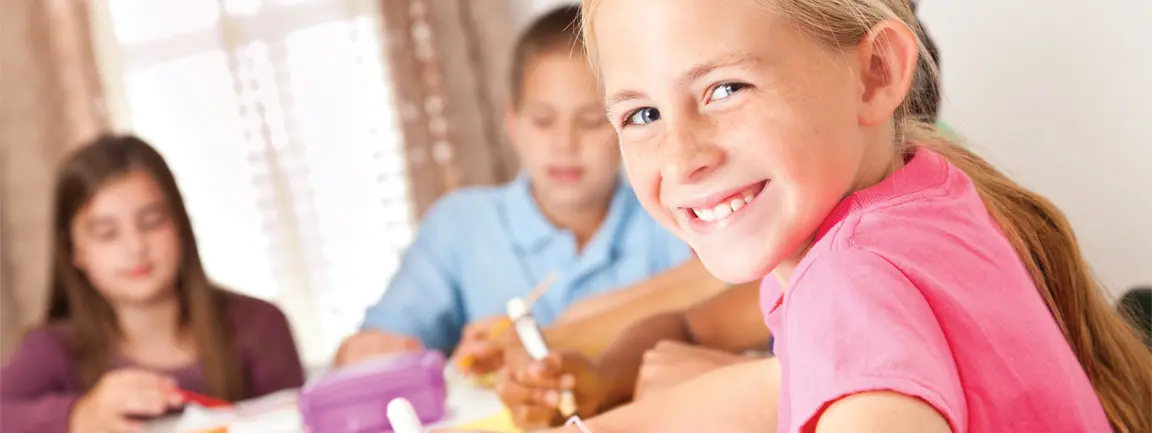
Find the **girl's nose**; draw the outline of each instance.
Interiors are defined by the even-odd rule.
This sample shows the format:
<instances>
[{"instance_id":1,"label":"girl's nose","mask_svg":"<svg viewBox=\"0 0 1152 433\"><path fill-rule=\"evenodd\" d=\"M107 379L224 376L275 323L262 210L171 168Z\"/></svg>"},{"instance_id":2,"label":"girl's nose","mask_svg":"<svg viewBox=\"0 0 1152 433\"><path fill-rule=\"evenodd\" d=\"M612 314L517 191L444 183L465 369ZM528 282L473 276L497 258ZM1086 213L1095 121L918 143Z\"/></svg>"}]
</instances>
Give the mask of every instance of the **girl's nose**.
<instances>
[{"instance_id":1,"label":"girl's nose","mask_svg":"<svg viewBox=\"0 0 1152 433\"><path fill-rule=\"evenodd\" d=\"M689 127L683 127L673 131L670 138L664 143L662 155L661 174L664 179L680 183L694 183L700 181L726 161L724 152L710 141L701 136L701 129Z\"/></svg>"}]
</instances>

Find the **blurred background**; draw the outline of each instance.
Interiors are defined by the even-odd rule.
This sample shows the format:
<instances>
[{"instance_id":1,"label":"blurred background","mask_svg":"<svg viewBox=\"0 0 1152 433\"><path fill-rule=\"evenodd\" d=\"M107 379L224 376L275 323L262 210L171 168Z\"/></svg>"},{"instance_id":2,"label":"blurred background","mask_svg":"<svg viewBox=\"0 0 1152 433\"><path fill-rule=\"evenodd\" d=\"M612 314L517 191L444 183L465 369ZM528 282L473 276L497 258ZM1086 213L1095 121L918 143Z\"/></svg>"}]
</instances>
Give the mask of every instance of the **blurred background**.
<instances>
[{"instance_id":1,"label":"blurred background","mask_svg":"<svg viewBox=\"0 0 1152 433\"><path fill-rule=\"evenodd\" d=\"M101 130L134 131L165 155L180 183L209 275L225 287L277 303L288 315L306 364L323 364L381 294L425 209L445 192L464 185L499 183L513 178L518 167L505 142L502 124L509 50L520 26L563 0L0 0L0 262L1 350L7 352L23 330L39 321L45 298L49 256L49 202L55 163L71 148ZM1092 264L1114 295L1152 279L1152 73L1152 1L1142 0L921 0L919 14L941 50L945 123L967 138L970 145L1026 185L1049 197L1069 215Z\"/></svg>"}]
</instances>

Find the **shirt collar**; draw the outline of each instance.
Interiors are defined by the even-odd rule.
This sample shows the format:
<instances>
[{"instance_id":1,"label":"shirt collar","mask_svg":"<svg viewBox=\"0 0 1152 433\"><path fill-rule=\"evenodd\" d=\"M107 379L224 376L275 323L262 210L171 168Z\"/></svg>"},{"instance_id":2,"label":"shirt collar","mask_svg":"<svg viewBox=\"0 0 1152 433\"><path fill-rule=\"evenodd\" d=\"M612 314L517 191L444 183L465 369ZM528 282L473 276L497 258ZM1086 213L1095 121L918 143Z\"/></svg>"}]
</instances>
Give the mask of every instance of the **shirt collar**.
<instances>
[{"instance_id":1,"label":"shirt collar","mask_svg":"<svg viewBox=\"0 0 1152 433\"><path fill-rule=\"evenodd\" d=\"M547 220L531 192L530 178L522 172L508 187L505 200L506 212L512 239L518 248L528 251L537 251L555 237L566 233ZM638 204L627 181L621 175L613 195L609 210L603 225L590 241L586 250L590 251L596 247L607 244L611 248L620 240L619 231L630 214L635 211Z\"/></svg>"}]
</instances>

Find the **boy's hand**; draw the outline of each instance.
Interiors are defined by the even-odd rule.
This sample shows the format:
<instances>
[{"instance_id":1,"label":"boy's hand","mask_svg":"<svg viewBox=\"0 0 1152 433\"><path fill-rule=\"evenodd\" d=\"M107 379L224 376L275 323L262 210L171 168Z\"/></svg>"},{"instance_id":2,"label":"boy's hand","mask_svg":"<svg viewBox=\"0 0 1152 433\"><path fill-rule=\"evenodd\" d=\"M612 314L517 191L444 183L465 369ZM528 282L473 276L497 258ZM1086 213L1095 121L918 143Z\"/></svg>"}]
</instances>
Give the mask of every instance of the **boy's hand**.
<instances>
[{"instance_id":1,"label":"boy's hand","mask_svg":"<svg viewBox=\"0 0 1152 433\"><path fill-rule=\"evenodd\" d=\"M363 361L377 356L416 351L423 349L423 345L420 341L410 337L401 335L372 330L365 330L351 336L338 349L334 363L338 367L345 366Z\"/></svg>"},{"instance_id":2,"label":"boy's hand","mask_svg":"<svg viewBox=\"0 0 1152 433\"><path fill-rule=\"evenodd\" d=\"M495 316L470 323L464 328L461 340L452 358L452 362L462 372L467 374L484 375L500 369L504 362L504 351L506 346L513 341L509 336L514 336L515 332L510 332L511 322L504 316Z\"/></svg>"},{"instance_id":3,"label":"boy's hand","mask_svg":"<svg viewBox=\"0 0 1152 433\"><path fill-rule=\"evenodd\" d=\"M497 391L502 401L510 411L516 424L525 429L536 429L561 424L563 420L558 410L562 390L574 391L578 414L583 417L591 417L597 413L606 397L607 391L594 364L585 356L577 352L554 352L542 360L534 360L521 348L517 346L509 349L506 355L506 365L500 376Z\"/></svg>"},{"instance_id":4,"label":"boy's hand","mask_svg":"<svg viewBox=\"0 0 1152 433\"><path fill-rule=\"evenodd\" d=\"M748 357L680 342L662 341L648 351L644 355L635 390L634 399L638 400L649 394L666 389L707 372L723 367L752 359Z\"/></svg>"}]
</instances>

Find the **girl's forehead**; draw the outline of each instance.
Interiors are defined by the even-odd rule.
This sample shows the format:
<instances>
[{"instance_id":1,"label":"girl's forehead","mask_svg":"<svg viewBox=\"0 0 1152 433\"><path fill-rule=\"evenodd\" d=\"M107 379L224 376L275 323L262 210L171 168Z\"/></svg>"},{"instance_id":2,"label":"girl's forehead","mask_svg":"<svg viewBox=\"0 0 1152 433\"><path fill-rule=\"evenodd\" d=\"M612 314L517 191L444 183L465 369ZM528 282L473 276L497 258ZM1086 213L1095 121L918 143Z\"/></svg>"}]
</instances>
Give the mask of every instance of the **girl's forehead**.
<instances>
[{"instance_id":1,"label":"girl's forehead","mask_svg":"<svg viewBox=\"0 0 1152 433\"><path fill-rule=\"evenodd\" d=\"M90 212L105 213L131 212L140 207L148 205L163 199L164 194L157 182L146 172L134 170L109 180L98 188L84 209Z\"/></svg>"},{"instance_id":2,"label":"girl's forehead","mask_svg":"<svg viewBox=\"0 0 1152 433\"><path fill-rule=\"evenodd\" d=\"M797 34L787 26L782 18L754 1L676 0L603 0L593 12L590 24L603 84L608 95L628 81L642 82L660 78L679 79L697 69L713 64L726 63L735 58L752 58L767 60L791 55L792 51L811 46L801 43Z\"/></svg>"}]
</instances>

